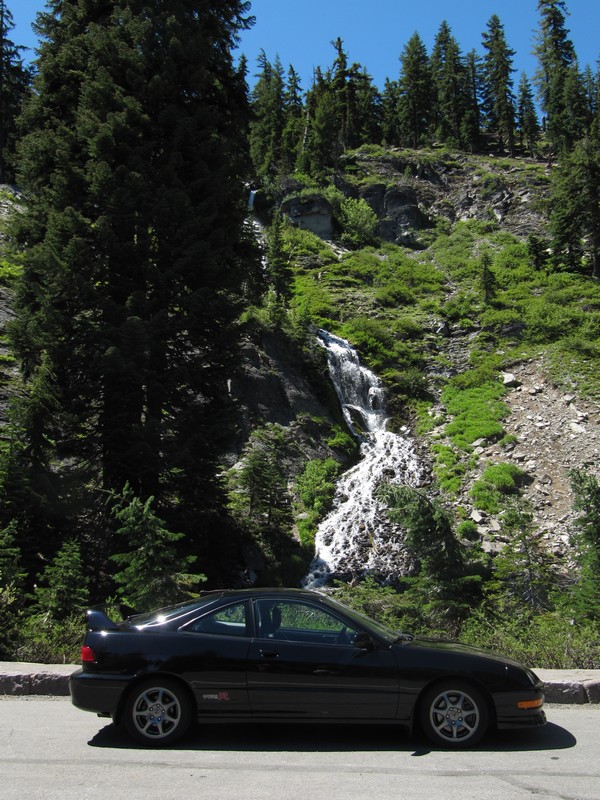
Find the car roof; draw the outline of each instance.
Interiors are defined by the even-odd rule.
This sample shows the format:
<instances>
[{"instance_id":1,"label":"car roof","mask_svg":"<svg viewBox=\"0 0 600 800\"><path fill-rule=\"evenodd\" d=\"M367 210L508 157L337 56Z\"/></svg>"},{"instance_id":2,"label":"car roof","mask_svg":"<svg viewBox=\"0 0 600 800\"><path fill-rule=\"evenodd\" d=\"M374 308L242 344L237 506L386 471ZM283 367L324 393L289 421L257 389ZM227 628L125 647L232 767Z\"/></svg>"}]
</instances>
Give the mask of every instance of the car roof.
<instances>
[{"instance_id":1,"label":"car roof","mask_svg":"<svg viewBox=\"0 0 600 800\"><path fill-rule=\"evenodd\" d=\"M274 587L261 587L259 588L237 589L209 590L200 592L200 597L204 597L212 595L222 597L238 597L258 598L266 596L272 597L283 596L293 597L317 600L327 600L327 596L307 589Z\"/></svg>"}]
</instances>

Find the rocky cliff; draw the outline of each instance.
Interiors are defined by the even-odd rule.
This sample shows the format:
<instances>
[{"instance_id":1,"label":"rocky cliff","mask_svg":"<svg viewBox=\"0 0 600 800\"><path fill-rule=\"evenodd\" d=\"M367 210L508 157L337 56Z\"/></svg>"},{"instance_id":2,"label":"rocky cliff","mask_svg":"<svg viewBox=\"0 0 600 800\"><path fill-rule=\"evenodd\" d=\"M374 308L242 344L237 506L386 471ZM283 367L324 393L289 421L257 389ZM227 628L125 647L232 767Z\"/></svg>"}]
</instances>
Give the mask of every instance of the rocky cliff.
<instances>
[{"instance_id":1,"label":"rocky cliff","mask_svg":"<svg viewBox=\"0 0 600 800\"><path fill-rule=\"evenodd\" d=\"M379 233L383 241L409 245L418 239L418 231L430 227L439 217L453 222L470 219L499 221L504 229L522 237L538 232L545 227L544 209L549 183L549 166L533 159L509 159L448 153L416 155L398 151L366 147L342 158L340 171L333 178L335 186L347 197L365 199L379 219ZM300 186L292 181L285 181L282 188L290 194L281 207L294 225L311 231L325 239L331 238L335 231L332 205L316 192L309 196L294 193Z\"/></svg>"}]
</instances>

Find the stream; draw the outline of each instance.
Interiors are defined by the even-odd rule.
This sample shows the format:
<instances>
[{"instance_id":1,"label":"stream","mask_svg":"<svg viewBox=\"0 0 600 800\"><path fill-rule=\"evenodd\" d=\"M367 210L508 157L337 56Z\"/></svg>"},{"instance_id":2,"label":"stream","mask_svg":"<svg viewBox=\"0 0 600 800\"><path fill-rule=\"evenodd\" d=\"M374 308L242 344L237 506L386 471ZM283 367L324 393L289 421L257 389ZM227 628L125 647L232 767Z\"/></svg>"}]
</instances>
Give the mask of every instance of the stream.
<instances>
[{"instance_id":1,"label":"stream","mask_svg":"<svg viewBox=\"0 0 600 800\"><path fill-rule=\"evenodd\" d=\"M408 437L388 431L384 388L378 377L361 363L356 350L345 340L321 329L317 339L327 352L329 371L348 426L360 443L360 460L337 481L332 510L319 525L315 541L315 555L303 585L308 588L323 586L335 578L347 579L372 574L385 581L408 571L410 563L401 528L389 521L384 507L376 498L377 488L383 481L418 486L424 471L419 464L413 443Z\"/></svg>"}]
</instances>

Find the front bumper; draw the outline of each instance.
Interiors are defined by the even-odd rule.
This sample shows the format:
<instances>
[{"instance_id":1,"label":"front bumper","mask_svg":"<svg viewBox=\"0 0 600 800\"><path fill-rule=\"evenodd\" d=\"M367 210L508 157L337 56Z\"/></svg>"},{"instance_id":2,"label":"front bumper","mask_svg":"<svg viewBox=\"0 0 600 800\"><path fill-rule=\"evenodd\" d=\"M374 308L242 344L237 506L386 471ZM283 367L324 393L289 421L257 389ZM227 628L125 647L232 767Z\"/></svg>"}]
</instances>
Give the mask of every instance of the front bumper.
<instances>
[{"instance_id":1,"label":"front bumper","mask_svg":"<svg viewBox=\"0 0 600 800\"><path fill-rule=\"evenodd\" d=\"M530 691L524 692L511 692L496 697L496 724L498 729L507 729L526 728L542 726L546 723L546 716L543 710L544 695L541 682ZM537 706L523 708L518 705L523 702L530 703L535 702Z\"/></svg>"}]
</instances>

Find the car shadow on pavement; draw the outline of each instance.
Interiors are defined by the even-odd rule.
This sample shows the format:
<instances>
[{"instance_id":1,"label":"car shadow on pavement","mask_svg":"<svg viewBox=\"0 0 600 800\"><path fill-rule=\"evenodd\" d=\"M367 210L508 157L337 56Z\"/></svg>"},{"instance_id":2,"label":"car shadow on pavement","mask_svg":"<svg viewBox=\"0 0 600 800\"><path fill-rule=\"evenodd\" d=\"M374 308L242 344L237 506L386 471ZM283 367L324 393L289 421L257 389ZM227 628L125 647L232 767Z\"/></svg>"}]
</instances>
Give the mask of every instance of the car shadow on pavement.
<instances>
[{"instance_id":1,"label":"car shadow on pavement","mask_svg":"<svg viewBox=\"0 0 600 800\"><path fill-rule=\"evenodd\" d=\"M188 735L178 743L164 749L181 751L268 752L362 752L385 751L411 752L415 756L423 756L435 750L442 750L446 748L433 747L419 732L410 738L405 731L392 726L362 725L303 725L258 723L250 725L227 725L194 726ZM512 752L568 749L575 746L577 740L569 731L556 724L549 723L543 727L527 730L492 732L474 750L492 752ZM137 744L121 729L112 724L107 724L88 743L91 747L125 749L148 749L143 745Z\"/></svg>"}]
</instances>

